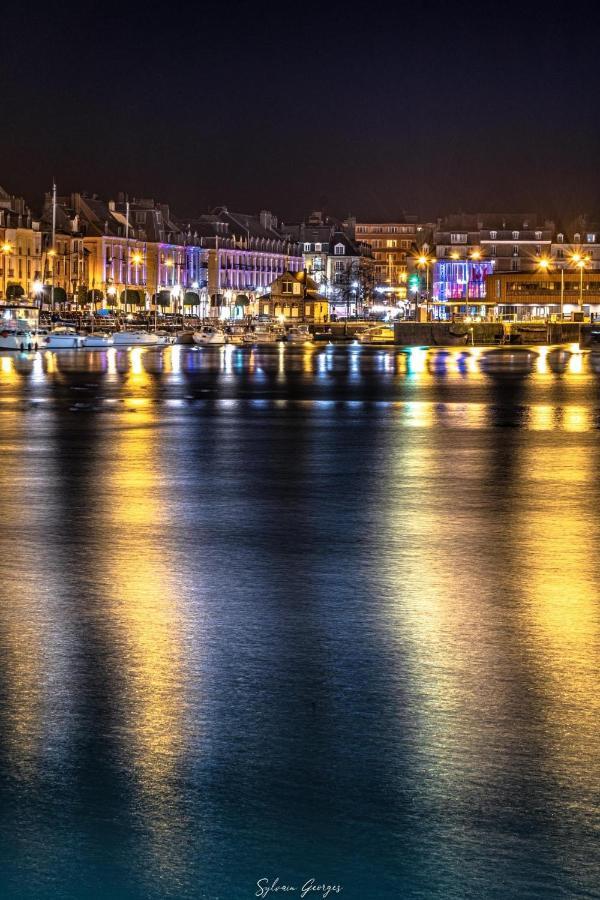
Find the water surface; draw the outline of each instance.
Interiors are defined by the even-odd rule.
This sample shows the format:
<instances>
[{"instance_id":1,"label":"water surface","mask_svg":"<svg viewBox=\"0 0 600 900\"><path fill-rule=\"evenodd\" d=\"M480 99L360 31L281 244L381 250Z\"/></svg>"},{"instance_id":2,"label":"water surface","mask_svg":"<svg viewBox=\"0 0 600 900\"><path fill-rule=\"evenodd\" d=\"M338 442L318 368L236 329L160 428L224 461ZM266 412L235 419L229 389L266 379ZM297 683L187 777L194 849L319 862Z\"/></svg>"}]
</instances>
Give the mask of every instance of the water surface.
<instances>
[{"instance_id":1,"label":"water surface","mask_svg":"<svg viewBox=\"0 0 600 900\"><path fill-rule=\"evenodd\" d=\"M599 640L600 378L594 356L541 353L529 375L493 378L480 372L481 351L351 347L186 348L0 355L0 585L0 897L17 900L251 898L263 877L298 888L309 879L343 886L342 897L353 898L592 898L600 896Z\"/></svg>"}]
</instances>

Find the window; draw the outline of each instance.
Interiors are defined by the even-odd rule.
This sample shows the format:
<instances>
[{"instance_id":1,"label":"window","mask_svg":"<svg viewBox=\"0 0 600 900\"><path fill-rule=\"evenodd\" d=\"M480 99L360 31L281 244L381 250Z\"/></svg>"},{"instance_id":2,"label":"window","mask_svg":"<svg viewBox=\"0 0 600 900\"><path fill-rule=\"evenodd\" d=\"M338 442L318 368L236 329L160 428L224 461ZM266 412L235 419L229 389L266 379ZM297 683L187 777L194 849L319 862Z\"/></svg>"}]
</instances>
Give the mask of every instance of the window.
<instances>
[{"instance_id":1,"label":"window","mask_svg":"<svg viewBox=\"0 0 600 900\"><path fill-rule=\"evenodd\" d=\"M334 254L337 255L344 255L344 251L345 249L343 244L339 243L335 245L334 250Z\"/></svg>"},{"instance_id":2,"label":"window","mask_svg":"<svg viewBox=\"0 0 600 900\"><path fill-rule=\"evenodd\" d=\"M513 230L512 235L513 240L518 240L519 238L519 231L514 231Z\"/></svg>"},{"instance_id":3,"label":"window","mask_svg":"<svg viewBox=\"0 0 600 900\"><path fill-rule=\"evenodd\" d=\"M456 244L460 244L467 243L468 237L467 233L452 233L450 237L451 237L451 243Z\"/></svg>"},{"instance_id":4,"label":"window","mask_svg":"<svg viewBox=\"0 0 600 900\"><path fill-rule=\"evenodd\" d=\"M557 240L559 243L563 243L564 241L564 235L563 233L559 233L557 236Z\"/></svg>"},{"instance_id":5,"label":"window","mask_svg":"<svg viewBox=\"0 0 600 900\"><path fill-rule=\"evenodd\" d=\"M393 240L387 240L387 247L390 248L395 248L397 245L397 241L392 239Z\"/></svg>"},{"instance_id":6,"label":"window","mask_svg":"<svg viewBox=\"0 0 600 900\"><path fill-rule=\"evenodd\" d=\"M282 282L282 293L287 294L291 294L293 291L293 282L288 280Z\"/></svg>"},{"instance_id":7,"label":"window","mask_svg":"<svg viewBox=\"0 0 600 900\"><path fill-rule=\"evenodd\" d=\"M595 243L596 239L596 234L594 233L589 233L587 234L586 235L586 243Z\"/></svg>"},{"instance_id":8,"label":"window","mask_svg":"<svg viewBox=\"0 0 600 900\"><path fill-rule=\"evenodd\" d=\"M512 249L512 255L514 256L518 256L519 254L519 247L515 245L514 245Z\"/></svg>"},{"instance_id":9,"label":"window","mask_svg":"<svg viewBox=\"0 0 600 900\"><path fill-rule=\"evenodd\" d=\"M296 295L301 295L301 286L298 282L294 282L293 285L293 294Z\"/></svg>"},{"instance_id":10,"label":"window","mask_svg":"<svg viewBox=\"0 0 600 900\"><path fill-rule=\"evenodd\" d=\"M315 246L315 251L317 252L321 252L322 248L322 244L320 243L316 243Z\"/></svg>"},{"instance_id":11,"label":"window","mask_svg":"<svg viewBox=\"0 0 600 900\"><path fill-rule=\"evenodd\" d=\"M542 254L542 249L541 245L537 245L535 251L536 254L539 258Z\"/></svg>"},{"instance_id":12,"label":"window","mask_svg":"<svg viewBox=\"0 0 600 900\"><path fill-rule=\"evenodd\" d=\"M490 246L490 254L492 257L496 257L497 253L497 248L495 244L491 245Z\"/></svg>"},{"instance_id":13,"label":"window","mask_svg":"<svg viewBox=\"0 0 600 900\"><path fill-rule=\"evenodd\" d=\"M540 231L536 231L535 234L535 239L539 241L540 240L542 239L542 232Z\"/></svg>"},{"instance_id":14,"label":"window","mask_svg":"<svg viewBox=\"0 0 600 900\"><path fill-rule=\"evenodd\" d=\"M512 271L517 271L519 270L520 262L518 258L517 259L513 259L511 262L511 267Z\"/></svg>"},{"instance_id":15,"label":"window","mask_svg":"<svg viewBox=\"0 0 600 900\"><path fill-rule=\"evenodd\" d=\"M308 316L311 314L311 305L309 304L305 304L305 315L309 315Z\"/></svg>"},{"instance_id":16,"label":"window","mask_svg":"<svg viewBox=\"0 0 600 900\"><path fill-rule=\"evenodd\" d=\"M270 304L266 303L264 304L263 305L263 314L268 315L269 313L269 305Z\"/></svg>"},{"instance_id":17,"label":"window","mask_svg":"<svg viewBox=\"0 0 600 900\"><path fill-rule=\"evenodd\" d=\"M581 241L581 237L580 233L575 233L574 235L574 239L575 243L580 243Z\"/></svg>"},{"instance_id":18,"label":"window","mask_svg":"<svg viewBox=\"0 0 600 900\"><path fill-rule=\"evenodd\" d=\"M304 250L305 252L309 252L311 248L311 244L309 243L304 243Z\"/></svg>"},{"instance_id":19,"label":"window","mask_svg":"<svg viewBox=\"0 0 600 900\"><path fill-rule=\"evenodd\" d=\"M490 239L492 240L496 240L497 238L497 231L493 230L495 231L490 231Z\"/></svg>"},{"instance_id":20,"label":"window","mask_svg":"<svg viewBox=\"0 0 600 900\"><path fill-rule=\"evenodd\" d=\"M145 224L146 220L146 213L144 212L137 211L135 214L135 220L137 224Z\"/></svg>"}]
</instances>

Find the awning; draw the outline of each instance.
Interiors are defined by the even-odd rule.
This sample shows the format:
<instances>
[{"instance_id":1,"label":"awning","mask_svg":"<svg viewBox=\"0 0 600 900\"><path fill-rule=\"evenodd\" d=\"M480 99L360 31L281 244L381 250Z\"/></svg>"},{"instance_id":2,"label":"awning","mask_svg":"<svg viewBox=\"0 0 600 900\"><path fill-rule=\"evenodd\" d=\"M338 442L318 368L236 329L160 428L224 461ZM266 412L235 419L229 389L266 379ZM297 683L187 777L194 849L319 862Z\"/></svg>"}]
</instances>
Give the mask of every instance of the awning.
<instances>
[{"instance_id":1,"label":"awning","mask_svg":"<svg viewBox=\"0 0 600 900\"><path fill-rule=\"evenodd\" d=\"M238 306L245 306L250 305L250 300L247 295L240 294L236 296L235 305Z\"/></svg>"},{"instance_id":2,"label":"awning","mask_svg":"<svg viewBox=\"0 0 600 900\"><path fill-rule=\"evenodd\" d=\"M121 302L126 305L142 305L144 301L141 291L133 289L129 289L126 291L121 291Z\"/></svg>"},{"instance_id":3,"label":"awning","mask_svg":"<svg viewBox=\"0 0 600 900\"><path fill-rule=\"evenodd\" d=\"M199 295L195 292L191 291L187 291L184 296L183 303L184 306L196 306L200 304L200 299Z\"/></svg>"},{"instance_id":4,"label":"awning","mask_svg":"<svg viewBox=\"0 0 600 900\"><path fill-rule=\"evenodd\" d=\"M157 306L168 307L172 304L172 298L169 290L162 290L154 295L154 301Z\"/></svg>"}]
</instances>

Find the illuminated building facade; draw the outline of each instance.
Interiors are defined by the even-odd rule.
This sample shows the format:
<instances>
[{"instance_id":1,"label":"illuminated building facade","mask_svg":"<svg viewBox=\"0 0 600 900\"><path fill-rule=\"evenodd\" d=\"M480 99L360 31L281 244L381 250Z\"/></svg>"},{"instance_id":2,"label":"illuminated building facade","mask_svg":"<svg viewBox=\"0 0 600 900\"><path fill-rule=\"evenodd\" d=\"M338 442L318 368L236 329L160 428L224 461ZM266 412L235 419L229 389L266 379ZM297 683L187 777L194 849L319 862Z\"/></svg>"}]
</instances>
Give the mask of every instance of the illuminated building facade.
<instances>
[{"instance_id":1,"label":"illuminated building facade","mask_svg":"<svg viewBox=\"0 0 600 900\"><path fill-rule=\"evenodd\" d=\"M22 198L12 197L0 187L0 297L4 300L18 299L19 295L33 300L35 291L41 277L42 263L42 237L39 221L34 220L30 211L26 206Z\"/></svg>"},{"instance_id":2,"label":"illuminated building facade","mask_svg":"<svg viewBox=\"0 0 600 900\"><path fill-rule=\"evenodd\" d=\"M494 273L486 277L487 301L494 306L494 311L501 315L513 315L518 318L538 318L545 319L555 315L559 317L561 310L561 293L563 311L566 316L573 316L578 314L600 316L600 271L588 271L567 267L562 274L558 269L545 272L513 273Z\"/></svg>"},{"instance_id":3,"label":"illuminated building facade","mask_svg":"<svg viewBox=\"0 0 600 900\"><path fill-rule=\"evenodd\" d=\"M357 222L355 226L356 239L371 246L373 256L376 288L381 295L391 295L397 299L403 300L407 298L407 283L409 274L414 270L413 258L428 247L431 236L431 226L417 223L416 217L405 216L401 220L393 222Z\"/></svg>"},{"instance_id":4,"label":"illuminated building facade","mask_svg":"<svg viewBox=\"0 0 600 900\"><path fill-rule=\"evenodd\" d=\"M319 293L317 283L305 271L295 272L287 270L272 283L269 293L259 297L257 313L281 320L320 323L327 321L329 313L329 304L327 298Z\"/></svg>"}]
</instances>

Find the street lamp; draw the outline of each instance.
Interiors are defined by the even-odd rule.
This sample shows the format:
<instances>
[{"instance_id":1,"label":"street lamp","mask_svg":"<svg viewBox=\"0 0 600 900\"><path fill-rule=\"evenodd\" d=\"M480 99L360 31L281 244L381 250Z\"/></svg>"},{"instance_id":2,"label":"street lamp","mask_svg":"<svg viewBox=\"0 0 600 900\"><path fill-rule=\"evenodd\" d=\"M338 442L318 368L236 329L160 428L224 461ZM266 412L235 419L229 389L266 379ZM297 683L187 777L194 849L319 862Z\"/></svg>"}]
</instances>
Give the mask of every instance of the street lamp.
<instances>
[{"instance_id":1,"label":"street lamp","mask_svg":"<svg viewBox=\"0 0 600 900\"><path fill-rule=\"evenodd\" d=\"M465 315L469 317L469 301L470 277L471 273L469 265L469 259L473 262L481 261L482 256L481 251L477 249L473 249L466 260L467 275L466 286L466 292Z\"/></svg>"},{"instance_id":2,"label":"street lamp","mask_svg":"<svg viewBox=\"0 0 600 900\"><path fill-rule=\"evenodd\" d=\"M10 242L6 242L1 245L0 250L4 258L3 261L3 291L4 297L6 300L6 276L7 258L13 251L13 247Z\"/></svg>"},{"instance_id":3,"label":"street lamp","mask_svg":"<svg viewBox=\"0 0 600 900\"><path fill-rule=\"evenodd\" d=\"M430 257L422 253L417 259L417 263L420 269L424 267L426 271L426 305L427 317L429 317L429 266L434 260ZM417 294L415 294L415 322L418 317L418 305Z\"/></svg>"},{"instance_id":4,"label":"street lamp","mask_svg":"<svg viewBox=\"0 0 600 900\"><path fill-rule=\"evenodd\" d=\"M574 254L572 258L580 272L579 304L580 310L583 311L583 271L587 266L589 262L589 257L581 257L580 254Z\"/></svg>"}]
</instances>

